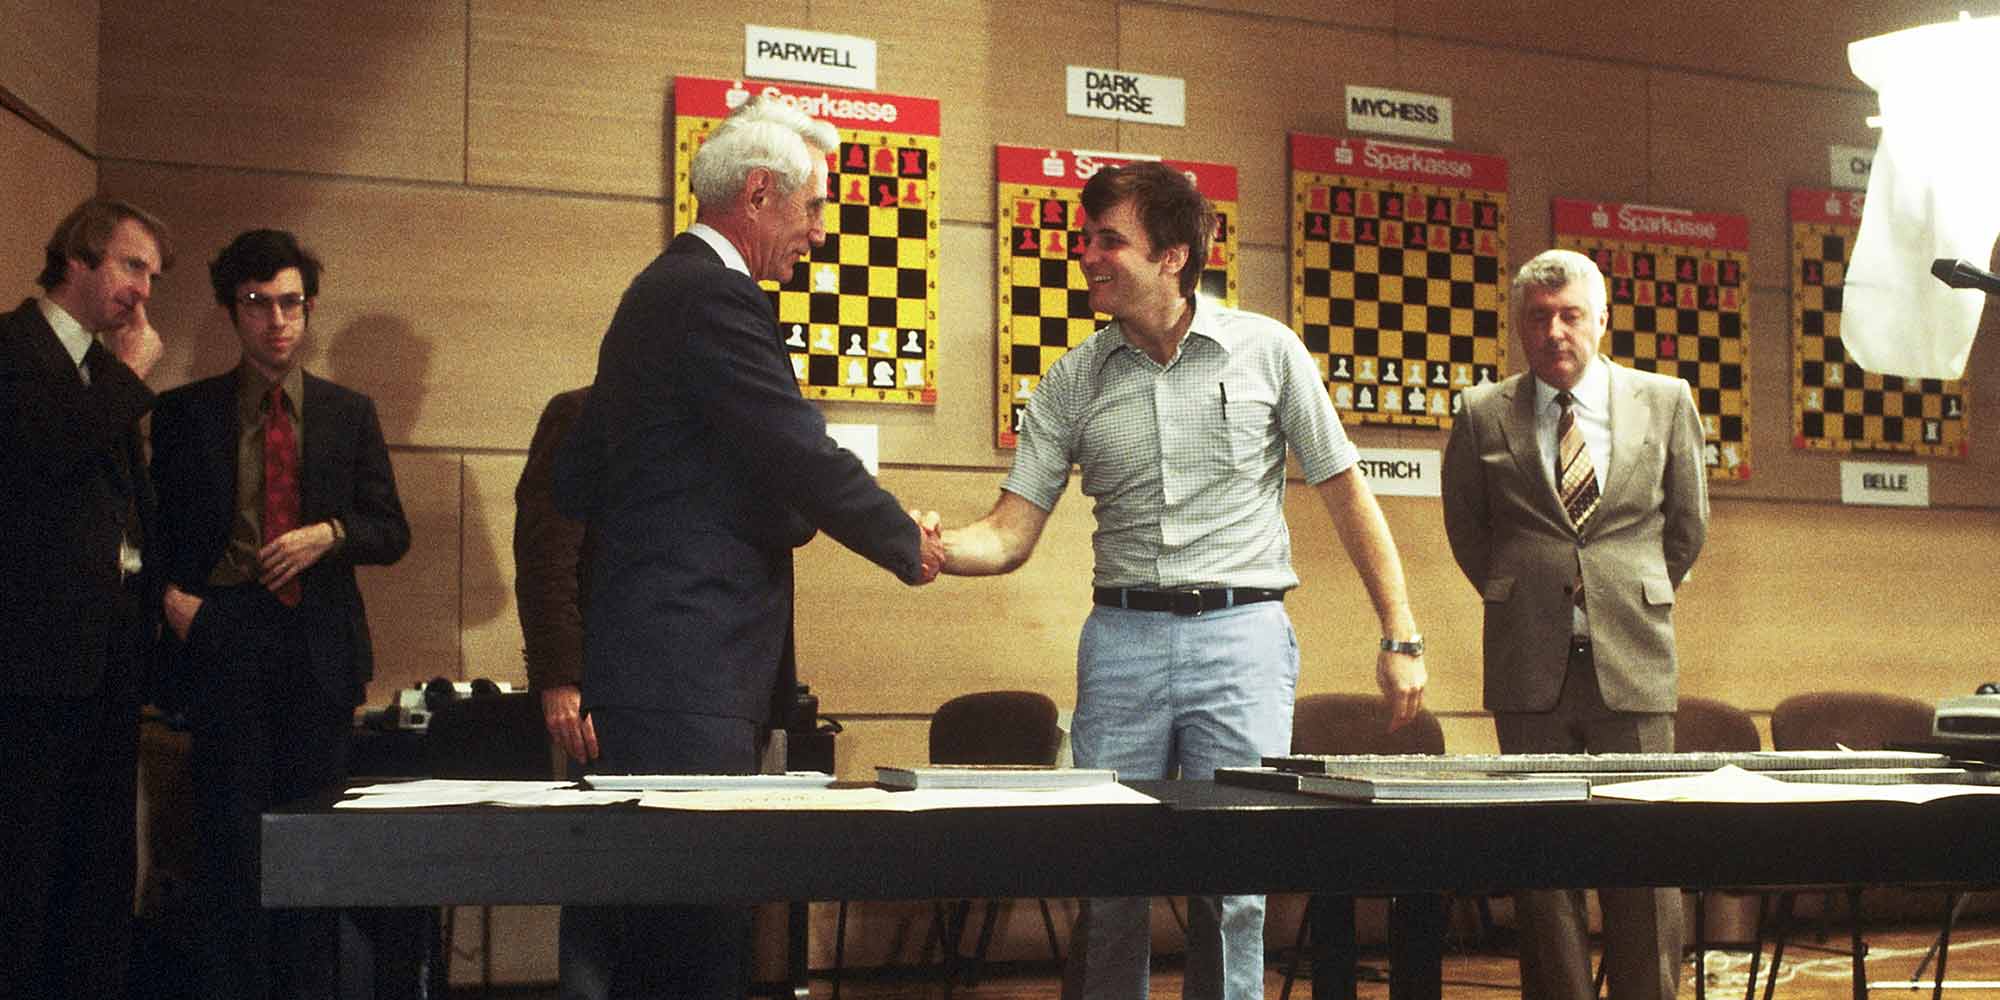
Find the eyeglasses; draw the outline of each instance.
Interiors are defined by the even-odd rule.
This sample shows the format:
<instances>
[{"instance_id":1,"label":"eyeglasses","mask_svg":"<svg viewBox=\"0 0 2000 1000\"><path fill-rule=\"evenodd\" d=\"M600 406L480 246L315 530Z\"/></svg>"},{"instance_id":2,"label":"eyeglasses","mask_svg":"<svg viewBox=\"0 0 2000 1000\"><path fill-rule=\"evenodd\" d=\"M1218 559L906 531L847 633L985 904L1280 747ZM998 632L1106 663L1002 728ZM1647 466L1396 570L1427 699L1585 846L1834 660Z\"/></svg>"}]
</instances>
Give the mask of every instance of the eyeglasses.
<instances>
[{"instance_id":1,"label":"eyeglasses","mask_svg":"<svg viewBox=\"0 0 2000 1000\"><path fill-rule=\"evenodd\" d=\"M259 312L267 312L275 308L285 319L296 319L301 316L308 300L305 294L294 292L273 296L251 291L237 297L236 302L239 307Z\"/></svg>"}]
</instances>

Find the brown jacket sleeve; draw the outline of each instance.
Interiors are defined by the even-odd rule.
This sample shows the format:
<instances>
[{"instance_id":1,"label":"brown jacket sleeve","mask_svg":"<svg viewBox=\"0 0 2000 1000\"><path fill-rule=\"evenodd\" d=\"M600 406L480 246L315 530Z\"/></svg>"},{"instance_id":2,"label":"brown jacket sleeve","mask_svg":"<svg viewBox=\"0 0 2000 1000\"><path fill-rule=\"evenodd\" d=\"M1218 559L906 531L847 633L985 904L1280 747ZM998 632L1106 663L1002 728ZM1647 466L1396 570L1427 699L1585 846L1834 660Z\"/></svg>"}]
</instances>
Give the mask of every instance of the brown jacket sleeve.
<instances>
[{"instance_id":1,"label":"brown jacket sleeve","mask_svg":"<svg viewBox=\"0 0 2000 1000\"><path fill-rule=\"evenodd\" d=\"M540 418L515 496L517 511L513 542L516 571L515 591L525 646L526 667L531 688L538 690L581 683L583 662L583 615L589 566L587 526L565 517L556 508L552 494L554 457L582 410L589 388L579 388L553 396Z\"/></svg>"}]
</instances>

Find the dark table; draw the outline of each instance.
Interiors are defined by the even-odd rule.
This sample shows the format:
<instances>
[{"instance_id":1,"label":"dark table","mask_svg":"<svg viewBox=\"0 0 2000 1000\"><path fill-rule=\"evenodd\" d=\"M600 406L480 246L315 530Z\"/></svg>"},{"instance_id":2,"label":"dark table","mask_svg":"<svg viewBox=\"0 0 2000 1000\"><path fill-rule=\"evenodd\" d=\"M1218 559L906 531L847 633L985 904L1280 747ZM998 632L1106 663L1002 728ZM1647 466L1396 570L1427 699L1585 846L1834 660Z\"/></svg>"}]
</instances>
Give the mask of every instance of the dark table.
<instances>
[{"instance_id":1,"label":"dark table","mask_svg":"<svg viewBox=\"0 0 2000 1000\"><path fill-rule=\"evenodd\" d=\"M1718 886L1841 883L1915 883L1980 887L2000 884L2000 859L1988 848L2000 823L2000 797L1967 796L1919 806L1891 803L1748 805L1612 801L1460 805L1359 804L1203 782L1133 782L1158 805L891 813L697 813L618 807L563 811L469 807L407 811L333 811L330 798L272 811L263 817L263 899L266 906L363 908L455 904L743 903L812 900L1306 892L1382 895L1597 886Z\"/></svg>"}]
</instances>

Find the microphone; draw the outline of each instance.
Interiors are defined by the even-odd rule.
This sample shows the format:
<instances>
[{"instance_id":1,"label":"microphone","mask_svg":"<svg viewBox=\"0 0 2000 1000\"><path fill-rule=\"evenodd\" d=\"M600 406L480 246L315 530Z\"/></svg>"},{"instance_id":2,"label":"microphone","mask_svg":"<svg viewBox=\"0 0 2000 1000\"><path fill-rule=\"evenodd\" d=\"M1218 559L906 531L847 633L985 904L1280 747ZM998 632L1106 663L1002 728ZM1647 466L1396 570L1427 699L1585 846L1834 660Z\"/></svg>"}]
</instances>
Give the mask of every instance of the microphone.
<instances>
[{"instance_id":1,"label":"microphone","mask_svg":"<svg viewBox=\"0 0 2000 1000\"><path fill-rule=\"evenodd\" d=\"M1931 273L1939 280L1954 289L1976 289L1992 295L2000 295L2000 277L1965 260L1940 258L1933 261Z\"/></svg>"}]
</instances>

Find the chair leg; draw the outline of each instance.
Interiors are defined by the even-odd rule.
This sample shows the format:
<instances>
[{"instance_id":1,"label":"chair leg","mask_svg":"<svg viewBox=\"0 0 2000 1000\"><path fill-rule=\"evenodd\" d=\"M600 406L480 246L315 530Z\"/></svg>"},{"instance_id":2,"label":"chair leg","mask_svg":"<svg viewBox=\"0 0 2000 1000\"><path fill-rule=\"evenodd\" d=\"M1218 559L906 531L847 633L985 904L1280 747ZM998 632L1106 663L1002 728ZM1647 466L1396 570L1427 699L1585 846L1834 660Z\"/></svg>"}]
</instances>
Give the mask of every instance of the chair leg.
<instances>
[{"instance_id":1,"label":"chair leg","mask_svg":"<svg viewBox=\"0 0 2000 1000\"><path fill-rule=\"evenodd\" d=\"M972 958L965 971L963 982L966 987L971 988L977 985L988 953L1001 902L996 898L988 898L983 911L983 920Z\"/></svg>"},{"instance_id":2,"label":"chair leg","mask_svg":"<svg viewBox=\"0 0 2000 1000\"><path fill-rule=\"evenodd\" d=\"M844 967L844 948L847 917L848 901L841 899L837 906L836 932L834 962L830 977L831 983L831 1000L840 1000L842 974Z\"/></svg>"},{"instance_id":3,"label":"chair leg","mask_svg":"<svg viewBox=\"0 0 2000 1000\"><path fill-rule=\"evenodd\" d=\"M1310 904L1301 916L1294 944L1286 965L1279 1000L1289 1000L1291 990L1295 980L1308 938L1312 920L1312 908Z\"/></svg>"},{"instance_id":4,"label":"chair leg","mask_svg":"<svg viewBox=\"0 0 2000 1000\"><path fill-rule=\"evenodd\" d=\"M1706 1000L1705 958L1707 949L1706 928L1706 892L1698 889L1694 891L1695 914L1694 943L1696 1000Z\"/></svg>"},{"instance_id":5,"label":"chair leg","mask_svg":"<svg viewBox=\"0 0 2000 1000\"><path fill-rule=\"evenodd\" d=\"M1773 954L1765 985L1764 1000L1771 1000L1775 987L1775 982L1781 966L1785 944L1790 932L1796 898L1795 893L1786 892L1781 894L1778 902L1777 925ZM1750 987L1754 991L1754 980Z\"/></svg>"},{"instance_id":6,"label":"chair leg","mask_svg":"<svg viewBox=\"0 0 2000 1000\"><path fill-rule=\"evenodd\" d=\"M1847 891L1850 910L1852 961L1852 995L1855 1000L1865 1000L1867 994L1866 963L1866 946L1863 935L1861 905L1862 886L1849 886Z\"/></svg>"},{"instance_id":7,"label":"chair leg","mask_svg":"<svg viewBox=\"0 0 2000 1000\"><path fill-rule=\"evenodd\" d=\"M1059 966L1064 961L1048 902L1046 898L1038 898L1037 901L1050 948L1052 960Z\"/></svg>"}]
</instances>

